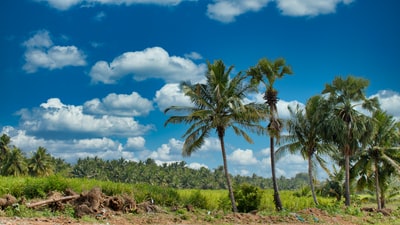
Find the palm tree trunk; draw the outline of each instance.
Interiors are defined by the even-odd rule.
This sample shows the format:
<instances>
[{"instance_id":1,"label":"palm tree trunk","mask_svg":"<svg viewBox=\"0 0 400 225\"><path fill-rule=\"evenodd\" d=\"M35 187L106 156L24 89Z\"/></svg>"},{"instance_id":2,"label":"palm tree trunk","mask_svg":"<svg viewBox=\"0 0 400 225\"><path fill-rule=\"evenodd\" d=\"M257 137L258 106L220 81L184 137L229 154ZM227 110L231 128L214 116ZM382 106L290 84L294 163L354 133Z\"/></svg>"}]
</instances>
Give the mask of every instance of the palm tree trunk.
<instances>
[{"instance_id":1,"label":"palm tree trunk","mask_svg":"<svg viewBox=\"0 0 400 225\"><path fill-rule=\"evenodd\" d=\"M344 195L345 199L345 206L350 206L351 202L350 197L350 156L349 151L346 147L345 154L345 191Z\"/></svg>"},{"instance_id":2,"label":"palm tree trunk","mask_svg":"<svg viewBox=\"0 0 400 225\"><path fill-rule=\"evenodd\" d=\"M378 210L381 210L382 208L381 200L380 196L380 192L379 177L378 164L376 160L375 163L375 179L376 193L376 197Z\"/></svg>"},{"instance_id":3,"label":"palm tree trunk","mask_svg":"<svg viewBox=\"0 0 400 225\"><path fill-rule=\"evenodd\" d=\"M226 153L225 151L224 138L223 136L219 135L219 136L221 147L223 162L225 175L229 193L229 195L231 202L232 206L232 210L235 214L236 213L238 212L234 196L229 174L228 169Z\"/></svg>"},{"instance_id":4,"label":"palm tree trunk","mask_svg":"<svg viewBox=\"0 0 400 225\"><path fill-rule=\"evenodd\" d=\"M313 168L311 155L308 159L308 169L309 181L310 187L312 194L312 195L315 205L318 205L318 202L316 197L314 185L312 172Z\"/></svg>"},{"instance_id":5,"label":"palm tree trunk","mask_svg":"<svg viewBox=\"0 0 400 225\"><path fill-rule=\"evenodd\" d=\"M381 207L382 209L386 208L386 200L384 191L382 189L380 190L381 192L380 197Z\"/></svg>"},{"instance_id":6,"label":"palm tree trunk","mask_svg":"<svg viewBox=\"0 0 400 225\"><path fill-rule=\"evenodd\" d=\"M272 137L270 137L270 149L271 165L272 179L273 183L274 195L274 200L275 206L277 211L281 211L283 209L282 204L279 193L276 176L275 169L275 161L274 142L274 138Z\"/></svg>"}]
</instances>

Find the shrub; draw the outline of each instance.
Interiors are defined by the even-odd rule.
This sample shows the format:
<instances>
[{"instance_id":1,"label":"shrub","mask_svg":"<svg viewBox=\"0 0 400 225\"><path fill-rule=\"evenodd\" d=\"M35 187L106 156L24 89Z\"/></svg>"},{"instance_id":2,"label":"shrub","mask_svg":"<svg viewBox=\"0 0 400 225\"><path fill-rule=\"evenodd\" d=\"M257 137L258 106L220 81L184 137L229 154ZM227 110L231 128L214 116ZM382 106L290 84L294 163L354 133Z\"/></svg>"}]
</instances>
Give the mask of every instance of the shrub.
<instances>
[{"instance_id":1,"label":"shrub","mask_svg":"<svg viewBox=\"0 0 400 225\"><path fill-rule=\"evenodd\" d=\"M257 210L260 204L261 200L261 193L259 188L255 186L248 184L241 184L234 192L235 199L237 203L237 208L239 212L249 212L255 210Z\"/></svg>"}]
</instances>

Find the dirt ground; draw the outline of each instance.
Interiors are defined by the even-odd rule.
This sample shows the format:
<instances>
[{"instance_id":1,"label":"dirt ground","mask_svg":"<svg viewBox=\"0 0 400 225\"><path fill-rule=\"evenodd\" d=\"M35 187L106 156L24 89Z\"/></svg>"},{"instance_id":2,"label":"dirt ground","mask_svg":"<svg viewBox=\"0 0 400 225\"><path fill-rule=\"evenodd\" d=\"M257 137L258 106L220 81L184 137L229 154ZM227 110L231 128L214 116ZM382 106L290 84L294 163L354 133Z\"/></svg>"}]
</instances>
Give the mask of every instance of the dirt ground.
<instances>
[{"instance_id":1,"label":"dirt ground","mask_svg":"<svg viewBox=\"0 0 400 225\"><path fill-rule=\"evenodd\" d=\"M328 215L324 212L318 209L308 209L297 213L293 213L286 216L263 216L249 213L245 214L241 213L234 214L230 214L220 217L215 217L205 213L189 212L182 215L179 215L175 213L154 213L132 214L119 214L111 215L106 218L93 218L89 219L85 217L78 219L63 217L31 218L21 218L15 217L11 218L7 217L0 217L0 225L64 225L69 224L92 225L96 224L113 225L149 224L170 225L174 224L179 225L204 225L219 224L223 225L234 224L289 224L295 225L300 224L335 224L352 225L363 224L362 218L334 216Z\"/></svg>"},{"instance_id":2,"label":"dirt ground","mask_svg":"<svg viewBox=\"0 0 400 225\"><path fill-rule=\"evenodd\" d=\"M179 208L166 209L148 202L136 203L134 199L128 196L106 196L98 187L91 190L80 194L75 193L70 190L66 190L63 194L56 192L50 192L46 200L41 199L31 203L27 203L22 200L18 201L13 196L7 195L0 199L0 211L7 207L22 204L29 208L38 209L42 207L47 207L53 211L62 211L67 207L72 207L74 211L74 218L65 216L34 218L8 217L0 217L0 225L58 225L71 224L92 225L96 224L113 225L150 224L170 225L174 224L181 225L204 225L215 224L219 225L242 224L338 224L346 225L373 224L377 222L372 213L373 212L364 211L365 217L358 217L346 215L330 215L320 209L312 208L293 213L278 216L264 215L257 213L233 213L225 214L221 212L208 212L204 210L196 210L191 205ZM399 222L396 217L394 221Z\"/></svg>"}]
</instances>

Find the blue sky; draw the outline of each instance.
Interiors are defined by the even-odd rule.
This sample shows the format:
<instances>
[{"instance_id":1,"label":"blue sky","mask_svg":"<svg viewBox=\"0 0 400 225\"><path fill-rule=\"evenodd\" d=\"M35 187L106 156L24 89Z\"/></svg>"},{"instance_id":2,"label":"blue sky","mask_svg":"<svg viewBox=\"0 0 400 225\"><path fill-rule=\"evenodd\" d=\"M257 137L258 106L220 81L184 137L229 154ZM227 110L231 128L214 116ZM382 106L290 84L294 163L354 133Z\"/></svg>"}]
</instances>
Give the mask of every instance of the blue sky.
<instances>
[{"instance_id":1,"label":"blue sky","mask_svg":"<svg viewBox=\"0 0 400 225\"><path fill-rule=\"evenodd\" d=\"M185 160L190 167L195 168L202 166L213 169L222 164L218 141L215 136L208 139L204 147L189 158L182 158L181 149L185 127L178 125L163 126L168 116L163 114L165 107L184 104L188 102L177 87L181 80L199 81L205 76L206 62L221 59L229 66L235 66L233 75L254 65L263 57L274 59L284 57L295 73L276 82L276 87L279 91L279 113L282 118L288 117L287 106L305 103L308 98L319 93L337 76L355 75L371 81L366 95L379 97L383 108L400 120L400 79L398 75L398 67L400 56L400 2L396 0L368 1L352 0L127 0L5 0L0 2L0 93L2 100L0 115L0 131L12 137L12 143L28 153L42 146L55 156L74 163L77 158L97 156L106 159L123 158L136 161L152 158L161 163ZM250 144L228 132L226 139L230 172L234 174L270 176L268 138L252 135L256 144ZM298 156L286 156L277 163L278 174L289 177L306 170L306 162ZM256 95L248 98L259 101L262 96Z\"/></svg>"}]
</instances>

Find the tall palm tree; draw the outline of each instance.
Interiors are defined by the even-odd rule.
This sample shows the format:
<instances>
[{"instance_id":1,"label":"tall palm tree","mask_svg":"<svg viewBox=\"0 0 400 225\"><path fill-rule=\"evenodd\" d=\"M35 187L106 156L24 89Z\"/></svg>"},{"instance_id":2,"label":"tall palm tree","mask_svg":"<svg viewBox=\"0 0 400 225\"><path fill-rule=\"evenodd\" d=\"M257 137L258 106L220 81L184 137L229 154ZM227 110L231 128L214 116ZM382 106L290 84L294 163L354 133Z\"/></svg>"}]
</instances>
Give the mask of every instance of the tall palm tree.
<instances>
[{"instance_id":1,"label":"tall palm tree","mask_svg":"<svg viewBox=\"0 0 400 225\"><path fill-rule=\"evenodd\" d=\"M244 104L243 100L247 92L256 90L253 86L245 83L246 76L239 74L230 79L230 73L234 66L227 68L221 60L217 60L212 64L207 61L208 69L206 76L206 83L191 84L187 82L183 82L181 86L183 93L188 96L193 104L192 106L172 106L166 109L165 113L171 110L181 113L175 116L171 116L165 123L165 125L171 123L176 124L180 123L191 124L189 128L183 135L185 139L182 152L183 156L189 156L203 145L206 138L210 136L211 131L215 130L219 138L223 161L223 166L232 207L233 212L237 212L237 209L234 197L227 163L224 137L227 129L232 128L236 135L243 136L246 141L252 143L252 140L243 128L249 129L252 131L261 132L264 130L259 126L258 122L266 117L265 108L262 104ZM187 113L187 115L182 115L182 113Z\"/></svg>"},{"instance_id":2,"label":"tall palm tree","mask_svg":"<svg viewBox=\"0 0 400 225\"><path fill-rule=\"evenodd\" d=\"M54 167L52 163L52 159L50 154L48 152L47 154L47 149L43 147L39 147L29 160L28 166L32 175L35 176L48 176L53 174L54 172Z\"/></svg>"},{"instance_id":3,"label":"tall palm tree","mask_svg":"<svg viewBox=\"0 0 400 225\"><path fill-rule=\"evenodd\" d=\"M360 143L365 143L368 133L372 131L371 127L368 127L370 124L364 115L355 108L360 106L364 109L371 111L380 107L377 98L367 99L365 93L365 89L369 86L369 81L365 79L348 76L345 80L341 77L336 77L331 84L326 84L325 88L322 92L322 94L329 94L328 99L332 107L332 120L330 125L331 133L334 140L338 145L344 158L345 164L345 191L344 195L345 199L345 205L350 207L350 157L359 149Z\"/></svg>"},{"instance_id":4,"label":"tall palm tree","mask_svg":"<svg viewBox=\"0 0 400 225\"><path fill-rule=\"evenodd\" d=\"M261 83L265 86L266 90L264 94L264 99L269 111L268 118L269 116L269 123L267 128L270 139L270 146L271 168L272 178L273 182L274 196L274 200L275 206L278 211L282 210L282 203L279 195L279 191L276 178L275 165L275 147L274 149L275 139L278 142L283 125L282 124L278 117L277 105L278 99L278 91L274 88L274 84L276 80L293 73L290 67L286 65L285 59L281 58L274 61L270 61L265 58L259 60L257 65L249 69L247 73L251 76L251 83L257 85Z\"/></svg>"},{"instance_id":5,"label":"tall palm tree","mask_svg":"<svg viewBox=\"0 0 400 225\"><path fill-rule=\"evenodd\" d=\"M4 160L5 160L10 151L9 146L11 140L9 136L5 134L3 134L0 138L0 163Z\"/></svg>"},{"instance_id":6,"label":"tall palm tree","mask_svg":"<svg viewBox=\"0 0 400 225\"><path fill-rule=\"evenodd\" d=\"M319 205L315 194L313 170L317 162L323 169L329 173L326 163L322 156L326 155L335 149L334 145L329 142L323 142L319 134L323 127L321 122L324 114L323 106L322 108L324 99L320 96L314 96L307 101L305 112L297 106L296 111L289 106L288 108L291 115L291 117L287 122L287 127L290 134L281 137L283 141L288 142L277 149L276 158L278 159L288 152L292 154L300 153L301 156L308 161L308 173L309 183L315 205Z\"/></svg>"},{"instance_id":7,"label":"tall palm tree","mask_svg":"<svg viewBox=\"0 0 400 225\"><path fill-rule=\"evenodd\" d=\"M25 175L28 173L28 169L26 161L26 159L23 153L19 148L15 147L14 147L9 154L2 169L2 174L7 176L9 175L14 176L18 176Z\"/></svg>"},{"instance_id":8,"label":"tall palm tree","mask_svg":"<svg viewBox=\"0 0 400 225\"><path fill-rule=\"evenodd\" d=\"M378 211L384 207L383 198L383 192L382 188L384 188L386 182L382 182L388 180L393 173L400 175L400 153L398 144L400 139L400 134L395 121L392 116L387 115L387 113L378 110L373 113L372 117L374 124L374 131L366 148L360 154L356 163L352 169L352 175L358 177L357 183L360 189L366 186L369 186L375 190Z\"/></svg>"}]
</instances>

